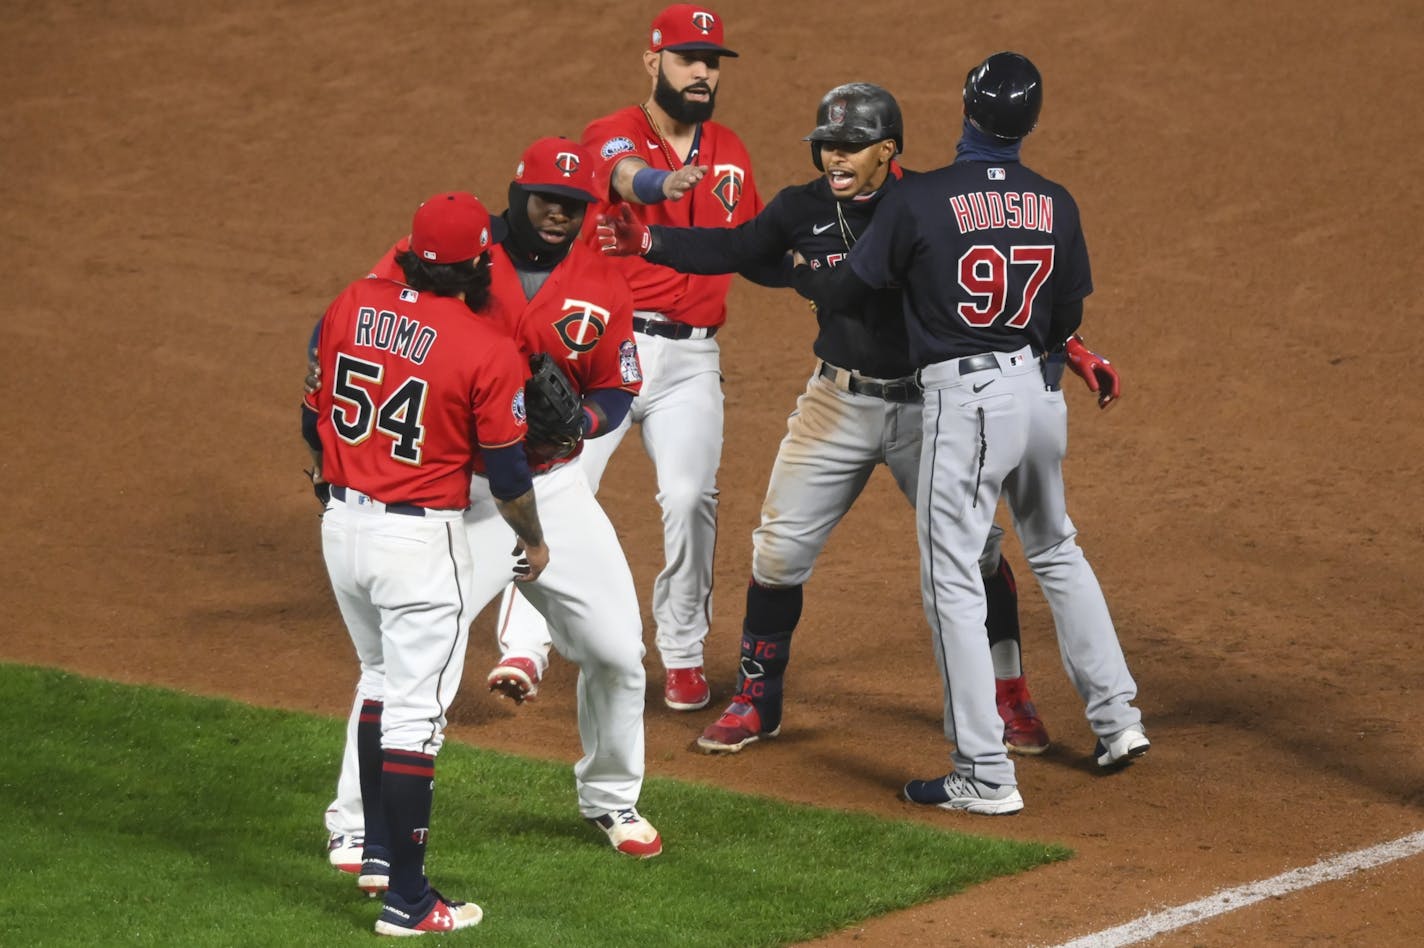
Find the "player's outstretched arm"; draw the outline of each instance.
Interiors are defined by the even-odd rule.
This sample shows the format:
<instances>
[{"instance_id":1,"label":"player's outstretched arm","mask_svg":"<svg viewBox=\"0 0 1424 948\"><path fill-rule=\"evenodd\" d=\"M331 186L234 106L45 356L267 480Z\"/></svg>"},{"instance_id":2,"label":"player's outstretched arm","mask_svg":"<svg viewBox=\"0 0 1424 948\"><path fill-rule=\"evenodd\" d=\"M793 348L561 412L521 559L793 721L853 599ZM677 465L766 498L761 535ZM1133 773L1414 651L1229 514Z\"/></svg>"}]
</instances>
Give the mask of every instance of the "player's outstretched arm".
<instances>
[{"instance_id":1,"label":"player's outstretched arm","mask_svg":"<svg viewBox=\"0 0 1424 948\"><path fill-rule=\"evenodd\" d=\"M619 162L614 168L611 181L613 190L626 202L644 205L658 203L664 200L679 201L699 183L709 170L706 165L689 165L672 172L654 169L639 156L631 156Z\"/></svg>"}]
</instances>

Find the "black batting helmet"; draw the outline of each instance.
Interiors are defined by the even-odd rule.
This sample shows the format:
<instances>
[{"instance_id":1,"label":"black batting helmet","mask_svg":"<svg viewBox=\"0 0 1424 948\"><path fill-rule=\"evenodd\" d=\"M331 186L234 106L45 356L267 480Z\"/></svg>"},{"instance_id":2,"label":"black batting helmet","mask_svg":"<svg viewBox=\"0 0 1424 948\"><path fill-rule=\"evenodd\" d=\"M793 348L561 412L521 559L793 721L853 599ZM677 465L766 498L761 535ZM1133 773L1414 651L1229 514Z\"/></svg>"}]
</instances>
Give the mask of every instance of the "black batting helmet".
<instances>
[{"instance_id":1,"label":"black batting helmet","mask_svg":"<svg viewBox=\"0 0 1424 948\"><path fill-rule=\"evenodd\" d=\"M817 109L817 126L804 140L811 143L812 159L818 169L824 170L821 155L821 144L826 143L866 145L889 139L894 139L897 154L903 151L903 121L900 109L895 99L886 89L870 83L854 82L835 87L824 95Z\"/></svg>"},{"instance_id":2,"label":"black batting helmet","mask_svg":"<svg viewBox=\"0 0 1424 948\"><path fill-rule=\"evenodd\" d=\"M963 94L965 115L981 130L1000 139L1017 140L1026 136L1036 126L1041 109L1043 96L1041 75L1032 62L1020 54L1006 51L993 54L968 73Z\"/></svg>"}]
</instances>

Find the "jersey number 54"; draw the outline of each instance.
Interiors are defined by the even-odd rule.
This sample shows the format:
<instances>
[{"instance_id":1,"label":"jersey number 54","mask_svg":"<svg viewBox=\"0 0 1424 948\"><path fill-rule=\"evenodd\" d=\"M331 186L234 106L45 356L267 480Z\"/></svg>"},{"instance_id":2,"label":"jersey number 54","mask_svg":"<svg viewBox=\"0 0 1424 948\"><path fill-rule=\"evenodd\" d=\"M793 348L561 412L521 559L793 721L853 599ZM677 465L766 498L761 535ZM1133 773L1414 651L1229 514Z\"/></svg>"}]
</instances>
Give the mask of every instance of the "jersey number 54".
<instances>
[{"instance_id":1,"label":"jersey number 54","mask_svg":"<svg viewBox=\"0 0 1424 948\"><path fill-rule=\"evenodd\" d=\"M332 388L333 404L331 416L334 429L342 441L358 446L377 431L393 440L390 451L392 459L415 466L420 466L425 432L422 421L428 386L424 380L411 376L377 407L368 388L380 388L384 371L383 366L342 353L337 355L334 384Z\"/></svg>"}]
</instances>

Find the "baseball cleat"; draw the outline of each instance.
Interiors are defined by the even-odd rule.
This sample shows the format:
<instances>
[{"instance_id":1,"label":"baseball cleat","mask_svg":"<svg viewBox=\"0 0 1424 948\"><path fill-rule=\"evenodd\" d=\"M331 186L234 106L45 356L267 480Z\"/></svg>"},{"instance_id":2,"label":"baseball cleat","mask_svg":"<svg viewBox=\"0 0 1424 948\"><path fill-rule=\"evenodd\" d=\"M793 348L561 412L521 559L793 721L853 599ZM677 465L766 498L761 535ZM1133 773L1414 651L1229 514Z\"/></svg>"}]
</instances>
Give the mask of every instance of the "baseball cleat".
<instances>
[{"instance_id":1,"label":"baseball cleat","mask_svg":"<svg viewBox=\"0 0 1424 948\"><path fill-rule=\"evenodd\" d=\"M540 680L540 676L534 661L523 657L513 657L502 660L489 674L487 682L490 691L500 696L511 698L518 704L536 697Z\"/></svg>"},{"instance_id":2,"label":"baseball cleat","mask_svg":"<svg viewBox=\"0 0 1424 948\"><path fill-rule=\"evenodd\" d=\"M1097 742L1094 753L1099 767L1108 768L1129 763L1134 759L1147 753L1151 745L1143 729L1139 726L1131 726L1104 740L1100 738Z\"/></svg>"},{"instance_id":3,"label":"baseball cleat","mask_svg":"<svg viewBox=\"0 0 1424 948\"><path fill-rule=\"evenodd\" d=\"M998 712L1004 723L1004 743L1008 752L1032 755L1042 754L1048 747L1050 742L1045 726L1039 717L1029 694L1025 678L1021 676L1014 679L996 679L996 692Z\"/></svg>"},{"instance_id":4,"label":"baseball cleat","mask_svg":"<svg viewBox=\"0 0 1424 948\"><path fill-rule=\"evenodd\" d=\"M1024 801L1016 786L994 784L965 777L955 772L942 777L926 780L912 780L903 788L903 796L908 802L981 815L1010 815L1023 810Z\"/></svg>"},{"instance_id":5,"label":"baseball cleat","mask_svg":"<svg viewBox=\"0 0 1424 948\"><path fill-rule=\"evenodd\" d=\"M716 722L706 728L697 741L698 747L705 753L736 753L747 745L764 737L773 738L779 735L780 726L763 732L760 714L751 703L742 698L736 698Z\"/></svg>"},{"instance_id":6,"label":"baseball cleat","mask_svg":"<svg viewBox=\"0 0 1424 948\"><path fill-rule=\"evenodd\" d=\"M328 858L331 865L340 871L353 874L360 873L363 855L364 836L360 834L349 834L333 833L329 835L328 848Z\"/></svg>"},{"instance_id":7,"label":"baseball cleat","mask_svg":"<svg viewBox=\"0 0 1424 948\"><path fill-rule=\"evenodd\" d=\"M390 869L389 860L377 857L371 857L364 860L361 864L357 881L358 887L370 897L375 898L387 892L389 888L389 879Z\"/></svg>"},{"instance_id":8,"label":"baseball cleat","mask_svg":"<svg viewBox=\"0 0 1424 948\"><path fill-rule=\"evenodd\" d=\"M586 817L589 821L604 830L613 846L618 852L641 859L652 858L662 853L661 837L654 827L633 808L625 808L596 817Z\"/></svg>"},{"instance_id":9,"label":"baseball cleat","mask_svg":"<svg viewBox=\"0 0 1424 948\"><path fill-rule=\"evenodd\" d=\"M690 711L703 709L710 701L710 690L702 666L689 668L669 669L666 674L664 699L667 707L680 711Z\"/></svg>"},{"instance_id":10,"label":"baseball cleat","mask_svg":"<svg viewBox=\"0 0 1424 948\"><path fill-rule=\"evenodd\" d=\"M375 934L399 937L448 932L477 925L482 920L483 912L478 904L447 899L431 887L418 903L409 903L394 892L386 893L381 915L374 927Z\"/></svg>"}]
</instances>

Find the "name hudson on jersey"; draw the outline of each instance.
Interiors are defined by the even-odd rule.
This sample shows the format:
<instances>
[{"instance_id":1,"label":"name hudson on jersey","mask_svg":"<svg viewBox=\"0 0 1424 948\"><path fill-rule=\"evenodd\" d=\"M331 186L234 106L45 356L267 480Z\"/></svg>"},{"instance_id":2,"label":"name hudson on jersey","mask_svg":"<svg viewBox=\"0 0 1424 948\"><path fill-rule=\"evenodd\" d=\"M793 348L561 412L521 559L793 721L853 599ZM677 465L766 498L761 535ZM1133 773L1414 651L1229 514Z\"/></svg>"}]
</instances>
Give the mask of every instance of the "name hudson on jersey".
<instances>
[{"instance_id":1,"label":"name hudson on jersey","mask_svg":"<svg viewBox=\"0 0 1424 948\"><path fill-rule=\"evenodd\" d=\"M437 337L436 330L423 326L417 321L390 311L377 311L371 307L358 308L355 330L354 345L385 350L408 359L418 365L424 362Z\"/></svg>"},{"instance_id":2,"label":"name hudson on jersey","mask_svg":"<svg viewBox=\"0 0 1424 948\"><path fill-rule=\"evenodd\" d=\"M1050 234L1053 229L1053 200L1050 196L1029 192L971 192L967 194L950 196L950 202L960 234L976 230L1009 228L1042 231Z\"/></svg>"}]
</instances>

